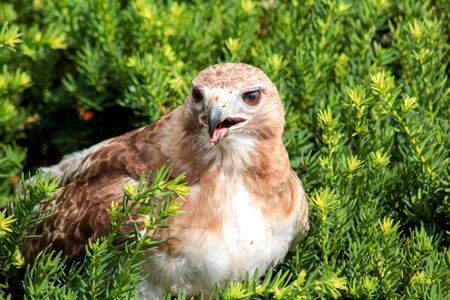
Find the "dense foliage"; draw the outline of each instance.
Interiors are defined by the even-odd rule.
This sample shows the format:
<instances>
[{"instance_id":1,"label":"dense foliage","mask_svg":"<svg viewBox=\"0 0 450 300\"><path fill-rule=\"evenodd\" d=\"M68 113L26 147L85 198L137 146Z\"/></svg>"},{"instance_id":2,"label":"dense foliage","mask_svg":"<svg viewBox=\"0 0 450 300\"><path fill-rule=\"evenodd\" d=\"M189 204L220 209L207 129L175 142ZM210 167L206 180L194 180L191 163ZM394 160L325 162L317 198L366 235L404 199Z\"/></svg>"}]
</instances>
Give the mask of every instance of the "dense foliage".
<instances>
[{"instance_id":1,"label":"dense foliage","mask_svg":"<svg viewBox=\"0 0 450 300\"><path fill-rule=\"evenodd\" d=\"M35 211L36 204L58 191L57 183L44 177L27 187L18 186L22 171L35 171L38 166L57 162L63 155L152 121L182 103L196 73L209 65L221 62L246 62L262 68L278 87L287 113L284 139L294 168L302 180L309 198L312 227L307 240L280 266L258 281L233 282L213 292L220 299L239 299L254 296L269 298L450 299L450 179L449 156L450 85L448 80L449 62L450 4L447 0L277 1L234 1L68 0L17 0L0 4L0 203L9 205L0 214L0 297L72 299L127 298L134 295L133 287L141 280L139 257L158 241L144 240L136 229L133 238L122 247L112 245L112 240L118 237L113 221L110 238L90 243L85 261L64 268L64 259L57 253L42 254L34 264L25 266L18 249L29 229L44 217ZM112 220L121 220L131 213L144 213L150 216L146 229L154 228L163 219L177 211L173 196L185 191L179 180L167 183L167 169L163 169L153 187L141 185L138 191L125 187L124 200L143 204L151 196L168 197L164 211L156 215L150 205L142 205L142 211L132 212L123 207L111 207Z\"/></svg>"}]
</instances>

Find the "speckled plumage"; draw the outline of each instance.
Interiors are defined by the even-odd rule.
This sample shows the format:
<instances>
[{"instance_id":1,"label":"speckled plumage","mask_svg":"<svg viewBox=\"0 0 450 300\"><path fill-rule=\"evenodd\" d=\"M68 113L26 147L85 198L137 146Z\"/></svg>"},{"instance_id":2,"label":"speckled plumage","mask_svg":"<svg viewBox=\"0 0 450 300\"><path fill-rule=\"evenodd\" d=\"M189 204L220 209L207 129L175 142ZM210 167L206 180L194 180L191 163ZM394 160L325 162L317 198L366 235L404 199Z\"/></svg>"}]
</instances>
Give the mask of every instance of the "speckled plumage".
<instances>
[{"instance_id":1,"label":"speckled plumage","mask_svg":"<svg viewBox=\"0 0 450 300\"><path fill-rule=\"evenodd\" d=\"M287 152L281 140L284 126L284 111L275 86L262 70L246 64L222 64L208 67L196 77L192 85L202 93L202 102L195 101L191 92L183 105L154 123L66 157L60 164L44 170L62 178L63 191L57 202L56 213L36 228L35 233L42 234L40 239L27 242L22 250L28 261L49 244L74 259L83 256L86 242L107 234L109 222L106 212L112 201L122 200L122 186L129 182L137 182L141 173L156 170L165 164L172 164L174 176L185 171L191 189L182 205L184 213L171 219L171 227L160 234L167 240L148 256L143 269L149 276L140 288L140 294L152 298L180 288L191 294L209 290L215 281L221 284L230 279L242 279L247 271L251 273L257 269L260 274L283 259L288 250L305 237L309 227L306 197L297 175L291 170ZM222 119L240 120L226 129L219 142L214 145L206 124L211 122L212 109L218 110ZM259 90L262 97L257 105L249 106L243 100L244 92Z\"/></svg>"}]
</instances>

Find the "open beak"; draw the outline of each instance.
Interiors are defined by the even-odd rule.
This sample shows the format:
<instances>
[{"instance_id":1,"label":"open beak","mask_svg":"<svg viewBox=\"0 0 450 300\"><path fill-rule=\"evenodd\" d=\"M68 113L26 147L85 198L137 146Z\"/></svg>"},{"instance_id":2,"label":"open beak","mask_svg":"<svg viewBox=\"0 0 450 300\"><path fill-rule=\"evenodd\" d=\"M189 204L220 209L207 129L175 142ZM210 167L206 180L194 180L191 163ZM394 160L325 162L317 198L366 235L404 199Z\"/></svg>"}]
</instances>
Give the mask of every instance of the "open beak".
<instances>
[{"instance_id":1,"label":"open beak","mask_svg":"<svg viewBox=\"0 0 450 300\"><path fill-rule=\"evenodd\" d=\"M210 142L213 146L219 143L223 138L227 136L232 128L238 124L247 120L239 117L226 117L224 112L221 106L217 102L213 102L208 112L208 126L210 138Z\"/></svg>"}]
</instances>

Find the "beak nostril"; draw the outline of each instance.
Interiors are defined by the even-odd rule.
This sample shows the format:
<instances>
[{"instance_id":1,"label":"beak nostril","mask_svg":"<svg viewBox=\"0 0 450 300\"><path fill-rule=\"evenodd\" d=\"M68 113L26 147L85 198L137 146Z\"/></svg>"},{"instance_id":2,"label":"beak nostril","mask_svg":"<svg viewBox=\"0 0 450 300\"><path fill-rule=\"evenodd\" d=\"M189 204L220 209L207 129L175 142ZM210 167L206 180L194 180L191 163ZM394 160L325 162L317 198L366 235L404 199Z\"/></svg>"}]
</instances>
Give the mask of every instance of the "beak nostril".
<instances>
[{"instance_id":1,"label":"beak nostril","mask_svg":"<svg viewBox=\"0 0 450 300\"><path fill-rule=\"evenodd\" d=\"M220 98L216 98L216 100L215 100L219 105L220 106L223 108L225 108L227 105L227 101L223 100L225 99Z\"/></svg>"}]
</instances>

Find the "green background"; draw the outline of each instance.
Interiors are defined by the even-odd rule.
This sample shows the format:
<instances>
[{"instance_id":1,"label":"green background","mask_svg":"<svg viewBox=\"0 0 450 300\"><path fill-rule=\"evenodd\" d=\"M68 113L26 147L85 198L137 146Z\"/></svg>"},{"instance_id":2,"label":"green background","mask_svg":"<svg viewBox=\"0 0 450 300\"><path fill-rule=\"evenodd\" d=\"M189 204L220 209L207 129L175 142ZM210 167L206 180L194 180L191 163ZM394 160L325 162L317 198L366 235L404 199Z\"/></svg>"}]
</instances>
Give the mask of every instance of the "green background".
<instances>
[{"instance_id":1,"label":"green background","mask_svg":"<svg viewBox=\"0 0 450 300\"><path fill-rule=\"evenodd\" d=\"M22 171L33 172L39 167L56 163L64 155L151 122L183 103L195 75L209 65L224 62L245 62L262 68L277 86L287 113L284 140L289 152L292 166L302 180L310 202L311 228L308 239L278 268L280 276L267 276L267 285L259 288L248 284L232 283L217 294L220 298L235 299L249 296L285 298L420 299L445 299L450 297L450 261L449 242L450 222L449 119L449 61L450 5L448 1L382 0L343 1L171 1L17 0L12 3L0 2L0 181L1 204L16 200L15 190ZM61 274L44 284L37 279L42 269L26 270L17 261L18 244L26 234L26 228L0 214L1 274L2 295L37 297L61 295L92 298L112 297L105 289L89 294ZM33 291L26 287L11 291L9 287L20 285L24 277L30 280L23 286L37 285ZM80 274L91 276L84 268ZM49 193L55 189L46 185Z\"/></svg>"}]
</instances>

